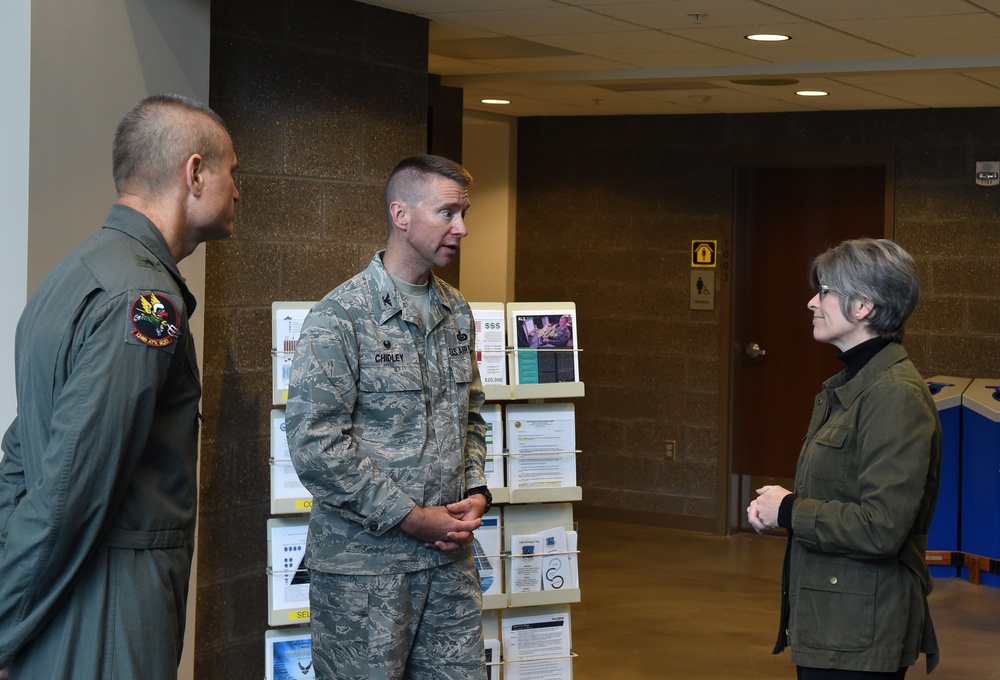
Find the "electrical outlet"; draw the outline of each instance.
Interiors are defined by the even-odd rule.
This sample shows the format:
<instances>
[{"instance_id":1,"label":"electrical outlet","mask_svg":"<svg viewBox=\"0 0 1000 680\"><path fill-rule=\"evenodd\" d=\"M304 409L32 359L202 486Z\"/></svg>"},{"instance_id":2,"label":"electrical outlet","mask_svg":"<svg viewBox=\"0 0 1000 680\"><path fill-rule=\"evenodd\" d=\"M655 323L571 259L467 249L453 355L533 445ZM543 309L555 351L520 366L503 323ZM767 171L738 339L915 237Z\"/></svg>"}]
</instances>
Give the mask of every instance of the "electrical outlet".
<instances>
[{"instance_id":1,"label":"electrical outlet","mask_svg":"<svg viewBox=\"0 0 1000 680\"><path fill-rule=\"evenodd\" d=\"M675 460L676 448L676 440L666 440L665 445L665 455L666 459L671 460Z\"/></svg>"}]
</instances>

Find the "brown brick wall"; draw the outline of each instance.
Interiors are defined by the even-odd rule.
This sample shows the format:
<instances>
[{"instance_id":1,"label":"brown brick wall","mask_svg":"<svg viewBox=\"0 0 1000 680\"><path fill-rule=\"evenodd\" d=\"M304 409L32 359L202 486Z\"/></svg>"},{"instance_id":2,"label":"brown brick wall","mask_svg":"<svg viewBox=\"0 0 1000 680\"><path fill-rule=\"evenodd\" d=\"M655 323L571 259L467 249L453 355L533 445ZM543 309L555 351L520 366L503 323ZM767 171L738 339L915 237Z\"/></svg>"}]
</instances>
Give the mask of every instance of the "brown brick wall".
<instances>
[{"instance_id":1,"label":"brown brick wall","mask_svg":"<svg viewBox=\"0 0 1000 680\"><path fill-rule=\"evenodd\" d=\"M998 108L788 114L544 118L522 119L519 124L516 300L568 300L577 302L581 353L580 365L588 396L577 402L579 473L586 508L607 509L627 518L629 513L650 513L712 525L724 506L717 489L720 455L720 373L728 341L722 338L721 312L688 310L690 241L698 238L721 239L729 235L733 157L746 148L791 149L890 146L894 147L895 238L917 258L924 296L908 327L907 346L923 375L1000 376L1000 190L973 184L974 161L1000 159L994 124L1000 117ZM665 461L663 439L677 438L677 461Z\"/></svg>"}]
</instances>

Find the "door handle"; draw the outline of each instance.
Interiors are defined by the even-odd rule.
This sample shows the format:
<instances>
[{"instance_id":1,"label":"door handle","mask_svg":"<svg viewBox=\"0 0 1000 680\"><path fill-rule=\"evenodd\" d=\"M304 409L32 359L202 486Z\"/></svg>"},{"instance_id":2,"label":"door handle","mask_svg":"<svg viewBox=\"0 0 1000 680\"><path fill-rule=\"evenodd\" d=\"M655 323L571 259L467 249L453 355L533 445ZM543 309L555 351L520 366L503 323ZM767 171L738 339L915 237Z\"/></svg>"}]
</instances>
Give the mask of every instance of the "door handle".
<instances>
[{"instance_id":1,"label":"door handle","mask_svg":"<svg viewBox=\"0 0 1000 680\"><path fill-rule=\"evenodd\" d=\"M766 356L767 352L756 342L749 342L745 348L745 355L751 359L758 359Z\"/></svg>"}]
</instances>

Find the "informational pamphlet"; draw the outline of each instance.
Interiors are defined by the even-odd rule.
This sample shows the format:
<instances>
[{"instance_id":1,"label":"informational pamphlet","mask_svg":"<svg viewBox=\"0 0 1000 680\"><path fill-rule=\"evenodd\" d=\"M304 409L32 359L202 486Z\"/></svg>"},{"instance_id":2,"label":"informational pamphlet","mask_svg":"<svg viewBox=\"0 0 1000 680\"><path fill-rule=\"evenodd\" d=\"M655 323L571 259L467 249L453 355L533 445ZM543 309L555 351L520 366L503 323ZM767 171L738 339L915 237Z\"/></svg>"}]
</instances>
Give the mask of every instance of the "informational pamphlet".
<instances>
[{"instance_id":1,"label":"informational pamphlet","mask_svg":"<svg viewBox=\"0 0 1000 680\"><path fill-rule=\"evenodd\" d=\"M511 537L511 592L516 593L574 589L579 587L578 564L576 557L577 531L567 531L564 527L558 526L531 534L520 534Z\"/></svg>"},{"instance_id":2,"label":"informational pamphlet","mask_svg":"<svg viewBox=\"0 0 1000 680\"><path fill-rule=\"evenodd\" d=\"M538 592L542 590L543 560L541 556L543 548L543 539L538 535L515 535L511 537L511 571L512 575L511 592L515 593Z\"/></svg>"},{"instance_id":3,"label":"informational pamphlet","mask_svg":"<svg viewBox=\"0 0 1000 680\"><path fill-rule=\"evenodd\" d=\"M314 680L316 676L312 661L310 632L308 627L296 629L292 632L270 630L265 633L265 680Z\"/></svg>"},{"instance_id":4,"label":"informational pamphlet","mask_svg":"<svg viewBox=\"0 0 1000 680\"><path fill-rule=\"evenodd\" d=\"M500 405L492 403L483 405L480 412L487 424L485 470L487 485L491 488L500 488L506 485L503 449L503 426L502 409Z\"/></svg>"},{"instance_id":5,"label":"informational pamphlet","mask_svg":"<svg viewBox=\"0 0 1000 680\"><path fill-rule=\"evenodd\" d=\"M572 676L570 617L568 609L547 613L533 613L531 609L523 612L516 608L504 613L502 624L504 667L504 680L570 680Z\"/></svg>"},{"instance_id":6,"label":"informational pamphlet","mask_svg":"<svg viewBox=\"0 0 1000 680\"><path fill-rule=\"evenodd\" d=\"M281 409L273 409L270 414L271 428L271 513L282 513L307 512L311 507L311 495L301 483L291 461L285 430L285 412Z\"/></svg>"},{"instance_id":7,"label":"informational pamphlet","mask_svg":"<svg viewBox=\"0 0 1000 680\"><path fill-rule=\"evenodd\" d=\"M272 404L286 404L292 361L303 323L314 302L276 302L272 302L272 350L273 354L272 371L273 394Z\"/></svg>"},{"instance_id":8,"label":"informational pamphlet","mask_svg":"<svg viewBox=\"0 0 1000 680\"><path fill-rule=\"evenodd\" d=\"M483 516L481 525L474 533L473 547L474 559L480 578L481 587L483 596L503 593L501 549L501 517L499 508L493 508Z\"/></svg>"},{"instance_id":9,"label":"informational pamphlet","mask_svg":"<svg viewBox=\"0 0 1000 680\"><path fill-rule=\"evenodd\" d=\"M475 345L477 362L479 366L481 380L484 386L508 386L507 373L507 356L505 332L505 312L503 303L469 303L475 320L476 341Z\"/></svg>"},{"instance_id":10,"label":"informational pamphlet","mask_svg":"<svg viewBox=\"0 0 1000 680\"><path fill-rule=\"evenodd\" d=\"M269 584L272 611L297 610L309 610L309 573L302 564L307 538L308 523L306 519L298 520L270 519L267 524L269 552L269 565L271 569L271 576Z\"/></svg>"},{"instance_id":11,"label":"informational pamphlet","mask_svg":"<svg viewBox=\"0 0 1000 680\"><path fill-rule=\"evenodd\" d=\"M542 384L580 381L579 372L577 329L575 305L571 303L510 303L508 307L508 321L514 346L514 384Z\"/></svg>"},{"instance_id":12,"label":"informational pamphlet","mask_svg":"<svg viewBox=\"0 0 1000 680\"><path fill-rule=\"evenodd\" d=\"M571 588L573 580L570 565L566 530L562 527L557 527L538 533L542 543L542 590L558 590Z\"/></svg>"},{"instance_id":13,"label":"informational pamphlet","mask_svg":"<svg viewBox=\"0 0 1000 680\"><path fill-rule=\"evenodd\" d=\"M500 640L493 638L489 638L484 640L485 654L485 660L487 668L487 676L488 680L499 680L500 674Z\"/></svg>"},{"instance_id":14,"label":"informational pamphlet","mask_svg":"<svg viewBox=\"0 0 1000 680\"><path fill-rule=\"evenodd\" d=\"M570 403L509 404L506 411L507 441L509 451L508 462L508 486L511 490L520 489L538 489L576 486L576 464L575 413L574 405Z\"/></svg>"}]
</instances>

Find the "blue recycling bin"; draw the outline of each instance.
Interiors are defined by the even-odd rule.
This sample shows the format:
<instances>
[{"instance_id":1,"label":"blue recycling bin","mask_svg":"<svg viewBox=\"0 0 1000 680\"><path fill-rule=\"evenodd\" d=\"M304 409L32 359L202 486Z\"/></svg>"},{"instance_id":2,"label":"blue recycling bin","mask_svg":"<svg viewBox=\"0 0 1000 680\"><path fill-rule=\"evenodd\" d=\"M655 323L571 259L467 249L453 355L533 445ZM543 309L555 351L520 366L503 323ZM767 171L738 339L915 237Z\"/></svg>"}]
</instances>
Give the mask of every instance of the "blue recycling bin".
<instances>
[{"instance_id":1,"label":"blue recycling bin","mask_svg":"<svg viewBox=\"0 0 1000 680\"><path fill-rule=\"evenodd\" d=\"M960 546L963 553L1000 560L1000 379L975 379L963 394L961 485L961 527ZM981 584L1000 587L1000 575L985 572L981 572Z\"/></svg>"},{"instance_id":2,"label":"blue recycling bin","mask_svg":"<svg viewBox=\"0 0 1000 680\"><path fill-rule=\"evenodd\" d=\"M926 380L937 409L942 430L942 455L939 491L934 517L928 533L928 550L958 552L960 544L960 466L962 431L962 395L973 380L969 378L945 376L935 376ZM940 578L957 578L960 574L960 566L930 566L932 576Z\"/></svg>"}]
</instances>

